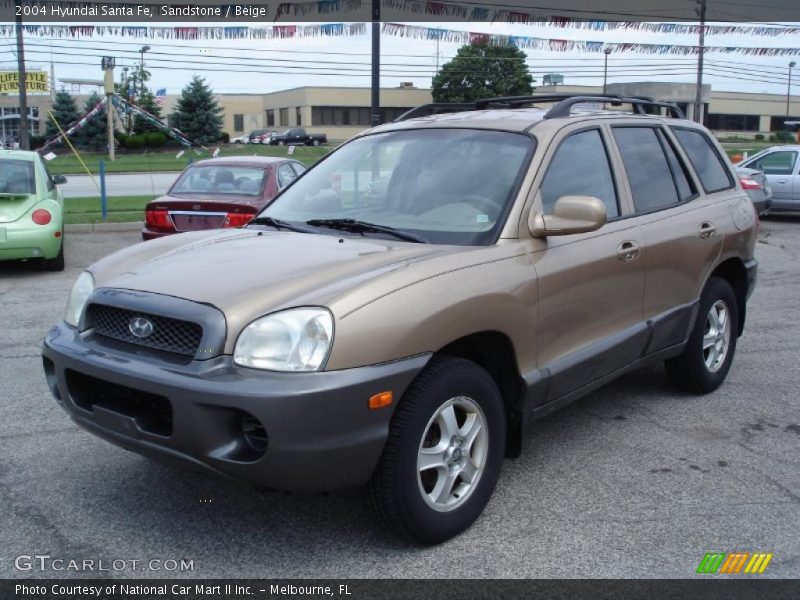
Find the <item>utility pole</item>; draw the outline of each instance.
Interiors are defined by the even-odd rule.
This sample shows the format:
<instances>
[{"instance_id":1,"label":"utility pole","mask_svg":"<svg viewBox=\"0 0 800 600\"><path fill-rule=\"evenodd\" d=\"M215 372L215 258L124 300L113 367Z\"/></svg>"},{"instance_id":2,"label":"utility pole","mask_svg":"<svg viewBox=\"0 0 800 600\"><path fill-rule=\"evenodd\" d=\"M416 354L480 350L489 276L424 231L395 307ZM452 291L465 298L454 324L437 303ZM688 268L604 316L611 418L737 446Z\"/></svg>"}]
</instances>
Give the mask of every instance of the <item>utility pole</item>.
<instances>
[{"instance_id":1,"label":"utility pole","mask_svg":"<svg viewBox=\"0 0 800 600\"><path fill-rule=\"evenodd\" d=\"M113 70L115 65L115 61L114 57L103 57L101 64L104 71L104 89L107 99L106 107L107 119L108 153L110 162L115 160L114 127L112 96L114 95L114 79Z\"/></svg>"},{"instance_id":2,"label":"utility pole","mask_svg":"<svg viewBox=\"0 0 800 600\"><path fill-rule=\"evenodd\" d=\"M790 117L791 90L792 80L792 70L796 65L796 61L791 61L788 66L789 67L788 72L787 96L786 101L786 121L788 121Z\"/></svg>"},{"instance_id":3,"label":"utility pole","mask_svg":"<svg viewBox=\"0 0 800 600\"><path fill-rule=\"evenodd\" d=\"M16 22L16 41L18 69L19 91L19 147L23 150L30 150L30 143L28 125L28 113L26 87L27 79L25 65L22 20L21 14L18 11L15 18ZM20 6L15 1L15 7Z\"/></svg>"},{"instance_id":4,"label":"utility pole","mask_svg":"<svg viewBox=\"0 0 800 600\"><path fill-rule=\"evenodd\" d=\"M700 18L699 44L698 51L697 85L694 109L694 118L695 122L702 123L703 120L702 115L702 96L703 76L704 62L705 40L705 29L707 0L696 0L700 10L696 9Z\"/></svg>"},{"instance_id":5,"label":"utility pole","mask_svg":"<svg viewBox=\"0 0 800 600\"><path fill-rule=\"evenodd\" d=\"M380 0L372 0L372 60L371 83L371 125L376 126L381 124L380 100L380 31L381 26L380 19Z\"/></svg>"}]
</instances>

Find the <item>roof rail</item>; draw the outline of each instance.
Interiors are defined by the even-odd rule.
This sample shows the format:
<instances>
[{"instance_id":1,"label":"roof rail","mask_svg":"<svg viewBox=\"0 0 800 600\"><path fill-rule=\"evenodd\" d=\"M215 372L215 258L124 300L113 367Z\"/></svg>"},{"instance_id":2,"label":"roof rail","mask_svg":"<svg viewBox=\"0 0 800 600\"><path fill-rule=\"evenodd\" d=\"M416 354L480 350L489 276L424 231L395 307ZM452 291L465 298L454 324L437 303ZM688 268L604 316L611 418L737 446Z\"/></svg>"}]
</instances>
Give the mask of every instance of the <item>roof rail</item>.
<instances>
[{"instance_id":1,"label":"roof rail","mask_svg":"<svg viewBox=\"0 0 800 600\"><path fill-rule=\"evenodd\" d=\"M488 109L489 108L517 108L536 103L556 103L545 115L544 119L560 118L570 116L572 107L578 104L589 102L602 102L617 106L629 103L636 114L647 114L644 108L646 106L662 107L670 111L673 117L680 119L685 119L685 113L675 104L641 96L628 97L604 94L588 94L554 93L538 95L499 97L480 99L471 103L430 103L413 108L398 117L393 121L398 122L417 117L440 113L449 113Z\"/></svg>"}]
</instances>

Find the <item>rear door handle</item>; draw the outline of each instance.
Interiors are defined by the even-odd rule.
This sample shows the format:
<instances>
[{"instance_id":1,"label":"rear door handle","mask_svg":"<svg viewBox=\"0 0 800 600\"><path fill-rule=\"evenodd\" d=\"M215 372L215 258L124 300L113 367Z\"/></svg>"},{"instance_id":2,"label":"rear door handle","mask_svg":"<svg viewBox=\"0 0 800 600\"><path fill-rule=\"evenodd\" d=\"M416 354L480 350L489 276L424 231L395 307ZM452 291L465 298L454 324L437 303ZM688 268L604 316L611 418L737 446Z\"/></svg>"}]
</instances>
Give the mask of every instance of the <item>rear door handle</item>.
<instances>
[{"instance_id":1,"label":"rear door handle","mask_svg":"<svg viewBox=\"0 0 800 600\"><path fill-rule=\"evenodd\" d=\"M781 180L777 180L777 183L783 184L788 183L788 180L786 179L779 179Z\"/></svg>"},{"instance_id":2,"label":"rear door handle","mask_svg":"<svg viewBox=\"0 0 800 600\"><path fill-rule=\"evenodd\" d=\"M714 237L716 233L716 227L710 222L704 222L700 225L698 234L701 239L710 239Z\"/></svg>"},{"instance_id":3,"label":"rear door handle","mask_svg":"<svg viewBox=\"0 0 800 600\"><path fill-rule=\"evenodd\" d=\"M634 241L624 241L618 246L617 253L619 260L626 262L631 262L637 259L640 254L640 245Z\"/></svg>"}]
</instances>

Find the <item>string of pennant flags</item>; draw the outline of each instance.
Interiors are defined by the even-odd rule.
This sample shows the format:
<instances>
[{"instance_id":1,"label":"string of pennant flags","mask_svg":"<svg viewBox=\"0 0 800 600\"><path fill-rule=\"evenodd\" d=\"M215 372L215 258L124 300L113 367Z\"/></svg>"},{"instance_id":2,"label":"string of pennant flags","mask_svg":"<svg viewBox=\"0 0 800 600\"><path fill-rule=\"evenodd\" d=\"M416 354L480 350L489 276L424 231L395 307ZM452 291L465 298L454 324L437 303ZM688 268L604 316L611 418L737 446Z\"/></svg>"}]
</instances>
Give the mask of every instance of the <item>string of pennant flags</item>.
<instances>
[{"instance_id":1,"label":"string of pennant flags","mask_svg":"<svg viewBox=\"0 0 800 600\"><path fill-rule=\"evenodd\" d=\"M44 37L75 38L115 36L140 39L217 40L246 39L256 40L325 37L350 37L367 35L367 23L331 23L308 25L236 26L202 26L186 27L152 26L96 25L58 25L32 24L23 26L27 35ZM698 47L694 45L622 42L612 43L601 41L564 39L476 32L398 23L382 23L382 33L387 36L461 44L480 42L495 45L512 45L524 49L558 52L600 53L607 47L616 52L621 52L656 55L697 55ZM800 47L715 46L707 44L705 53L736 54L751 56L800 56ZM14 34L14 24L0 25L0 35L10 36Z\"/></svg>"},{"instance_id":2,"label":"string of pennant flags","mask_svg":"<svg viewBox=\"0 0 800 600\"><path fill-rule=\"evenodd\" d=\"M511 10L447 0L381 0L382 7L396 13L452 18L461 21L516 23L598 31L636 31L672 34L699 34L702 25L676 22L608 21L552 15L559 9L533 11ZM268 39L272 37L307 37L323 35L347 35L320 28L318 33L313 33L318 25L312 25L291 35L280 35L281 29L271 32L272 28L258 27L206 27L202 28L86 26L62 26L71 31L70 36L75 37L97 34L108 29L129 30L128 37L138 37L192 39ZM275 2L276 7L268 4L259 5L264 17L275 21L289 17L303 18L368 10L372 0L309 0L302 2ZM727 35L736 34L763 37L791 36L800 33L800 26L785 26L727 23L705 25L705 35ZM59 5L62 10L96 9L97 2L74 0L22 0L23 4L41 7ZM133 3L107 1L102 3L105 7L130 7ZM249 5L232 2L217 4L225 15L228 8ZM180 36L186 34L185 30L199 30L195 38ZM0 0L0 4L11 6L15 0ZM165 6L170 5L170 0L163 0ZM350 35L359 35L364 32L351 32Z\"/></svg>"}]
</instances>

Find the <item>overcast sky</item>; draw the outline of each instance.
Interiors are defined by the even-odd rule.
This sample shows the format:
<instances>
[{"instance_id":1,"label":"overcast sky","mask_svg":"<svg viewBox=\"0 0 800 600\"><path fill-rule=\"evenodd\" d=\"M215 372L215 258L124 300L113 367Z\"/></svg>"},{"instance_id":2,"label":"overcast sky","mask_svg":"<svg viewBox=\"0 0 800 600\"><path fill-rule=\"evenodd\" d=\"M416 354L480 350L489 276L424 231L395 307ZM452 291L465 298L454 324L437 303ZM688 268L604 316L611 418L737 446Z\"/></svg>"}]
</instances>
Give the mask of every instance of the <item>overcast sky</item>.
<instances>
[{"instance_id":1,"label":"overcast sky","mask_svg":"<svg viewBox=\"0 0 800 600\"><path fill-rule=\"evenodd\" d=\"M117 79L122 66L139 62L138 48L146 43L152 48L145 56L146 67L152 72L151 89L166 88L169 94L178 93L194 74L202 75L216 92L260 93L308 85L369 86L370 38L368 34L360 37L259 40L186 41L180 40L139 40L128 38L90 38L51 40L28 36L27 66L49 69L51 48L57 78L101 79L99 56L117 56ZM704 80L716 90L786 93L788 64L792 59L785 57L763 57L708 53L709 67ZM697 43L697 36L629 31L599 31L519 24L458 22L454 23L416 23L412 25L469 31L617 43L633 42L692 45ZM383 87L395 87L402 81L410 81L419 87L429 88L436 61L436 42L383 35L382 39ZM632 53L613 53L609 58L609 82L638 81L695 82L696 57L667 55L654 56ZM540 85L543 73L562 73L566 84L603 85L603 55L571 52L545 52L526 50L529 66ZM800 48L800 36L788 35L769 37L729 35L707 36L707 45ZM15 69L12 39L0 39L0 68ZM439 63L445 62L455 54L459 44L442 42L439 47ZM264 73L233 73L237 70L294 71L286 74ZM89 65L62 64L66 62L85 62ZM799 68L794 81L800 82Z\"/></svg>"}]
</instances>

